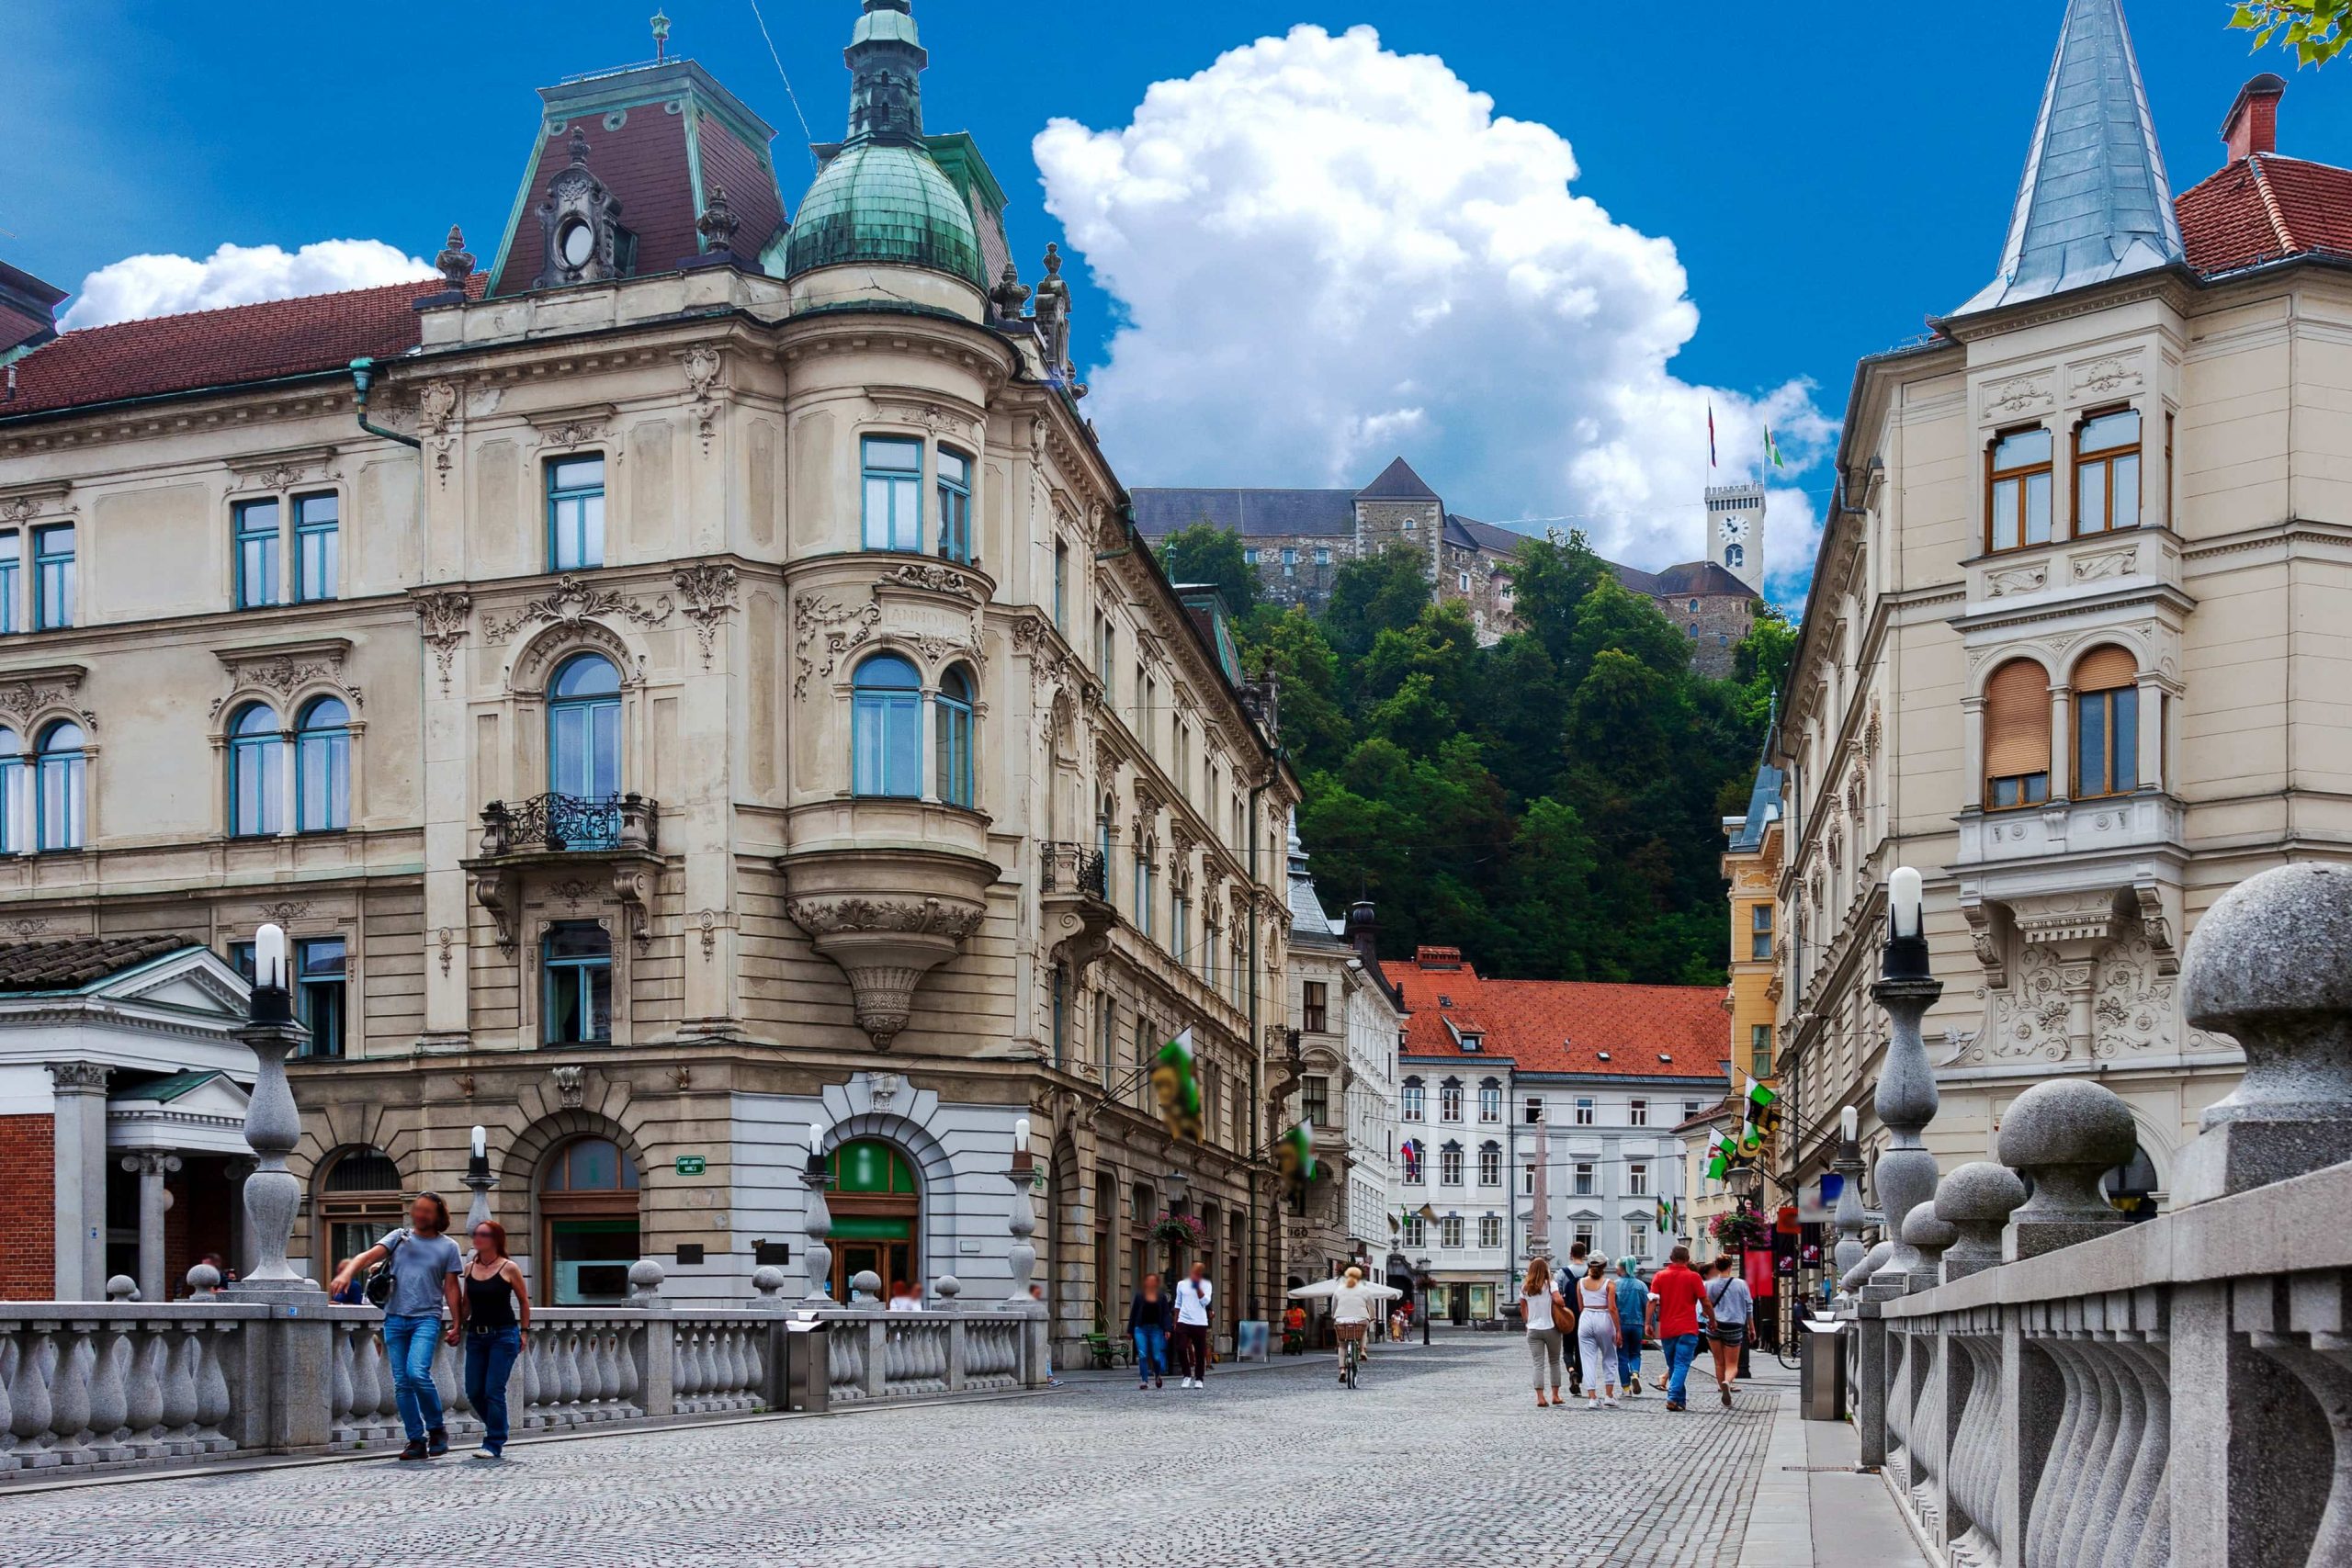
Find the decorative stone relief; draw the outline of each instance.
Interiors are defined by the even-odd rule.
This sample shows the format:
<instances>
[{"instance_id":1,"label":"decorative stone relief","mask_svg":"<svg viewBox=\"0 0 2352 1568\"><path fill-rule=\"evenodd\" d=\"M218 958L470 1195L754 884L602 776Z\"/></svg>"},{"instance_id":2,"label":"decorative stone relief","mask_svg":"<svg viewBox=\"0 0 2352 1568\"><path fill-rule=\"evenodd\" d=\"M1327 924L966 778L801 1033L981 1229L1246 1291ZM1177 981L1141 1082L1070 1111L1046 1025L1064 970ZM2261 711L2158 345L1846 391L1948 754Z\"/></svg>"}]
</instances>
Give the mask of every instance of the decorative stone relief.
<instances>
[{"instance_id":1,"label":"decorative stone relief","mask_svg":"<svg viewBox=\"0 0 2352 1568\"><path fill-rule=\"evenodd\" d=\"M2167 977L2153 947L2144 937L2134 937L2112 944L2098 960L2094 1017L2093 1055L2103 1060L2141 1054L2171 1055L2179 1049L2179 1015L2176 981Z\"/></svg>"},{"instance_id":2,"label":"decorative stone relief","mask_svg":"<svg viewBox=\"0 0 2352 1568\"><path fill-rule=\"evenodd\" d=\"M307 916L311 906L307 900L288 900L258 906L263 921L282 926L290 926Z\"/></svg>"},{"instance_id":3,"label":"decorative stone relief","mask_svg":"<svg viewBox=\"0 0 2352 1568\"><path fill-rule=\"evenodd\" d=\"M1988 416L2007 417L2022 415L2049 409L2054 402L2050 379L2044 375L2037 374L2014 378L1987 385L1984 390L1984 411Z\"/></svg>"},{"instance_id":4,"label":"decorative stone relief","mask_svg":"<svg viewBox=\"0 0 2352 1568\"><path fill-rule=\"evenodd\" d=\"M987 915L984 908L952 905L932 897L919 900L846 896L791 899L787 909L794 922L813 936L876 931L943 935L960 942L978 929Z\"/></svg>"},{"instance_id":5,"label":"decorative stone relief","mask_svg":"<svg viewBox=\"0 0 2352 1568\"><path fill-rule=\"evenodd\" d=\"M2047 569L2045 565L2036 564L1992 569L1985 573L1987 597L1996 599L2039 592L2047 585Z\"/></svg>"},{"instance_id":6,"label":"decorative stone relief","mask_svg":"<svg viewBox=\"0 0 2352 1568\"><path fill-rule=\"evenodd\" d=\"M85 672L79 666L27 671L0 680L0 719L21 730L28 728L33 721L46 713L63 707L79 714L88 728L96 729L95 716L76 705Z\"/></svg>"},{"instance_id":7,"label":"decorative stone relief","mask_svg":"<svg viewBox=\"0 0 2352 1568\"><path fill-rule=\"evenodd\" d=\"M885 411L885 417L905 423L922 425L935 436L944 432L972 438L975 423L962 413L928 403L918 406L902 406Z\"/></svg>"},{"instance_id":8,"label":"decorative stone relief","mask_svg":"<svg viewBox=\"0 0 2352 1568\"><path fill-rule=\"evenodd\" d=\"M68 501L72 487L69 480L55 480L13 487L0 492L0 524L24 525L41 516L54 513L62 513L71 510Z\"/></svg>"},{"instance_id":9,"label":"decorative stone relief","mask_svg":"<svg viewBox=\"0 0 2352 1568\"><path fill-rule=\"evenodd\" d=\"M1964 1054L1963 1060L1976 1065L2032 1060L2064 1060L2068 1055L2067 1029L2069 1004L2060 958L2051 948L2028 945L2019 953L2015 986L1989 997L1988 1023L1983 1036Z\"/></svg>"},{"instance_id":10,"label":"decorative stone relief","mask_svg":"<svg viewBox=\"0 0 2352 1568\"><path fill-rule=\"evenodd\" d=\"M706 962L715 960L717 953L718 930L729 923L729 913L724 910L716 911L706 908L689 917L689 927L698 934L700 949Z\"/></svg>"},{"instance_id":11,"label":"decorative stone relief","mask_svg":"<svg viewBox=\"0 0 2352 1568\"><path fill-rule=\"evenodd\" d=\"M2072 384L2075 392L2103 395L2128 388L2135 388L2142 380L2136 356L2109 355L2075 367Z\"/></svg>"},{"instance_id":12,"label":"decorative stone relief","mask_svg":"<svg viewBox=\"0 0 2352 1568\"><path fill-rule=\"evenodd\" d=\"M845 656L870 639L882 615L879 604L854 605L804 593L794 600L797 671L794 686L795 699L804 697L811 679L830 679ZM821 645L822 664L818 663L818 650Z\"/></svg>"},{"instance_id":13,"label":"decorative stone relief","mask_svg":"<svg viewBox=\"0 0 2352 1568\"><path fill-rule=\"evenodd\" d=\"M698 344L686 352L681 360L692 403L692 414L705 457L710 455L721 406L717 395L724 369L724 358L709 345Z\"/></svg>"},{"instance_id":14,"label":"decorative stone relief","mask_svg":"<svg viewBox=\"0 0 2352 1568\"><path fill-rule=\"evenodd\" d=\"M601 589L573 575L561 576L556 588L546 596L529 603L509 619L486 621L485 635L492 642L506 642L524 627L536 624L577 625L592 617L617 615L648 628L663 625L673 612L673 601L665 594L650 602L630 598L616 591Z\"/></svg>"},{"instance_id":15,"label":"decorative stone relief","mask_svg":"<svg viewBox=\"0 0 2352 1568\"><path fill-rule=\"evenodd\" d=\"M2137 563L2137 547L2126 547L2075 558L2072 563L2072 576L2075 582L2086 582L2120 578L2131 573Z\"/></svg>"},{"instance_id":16,"label":"decorative stone relief","mask_svg":"<svg viewBox=\"0 0 2352 1568\"><path fill-rule=\"evenodd\" d=\"M442 380L424 385L417 393L417 422L419 436L427 443L438 482L445 490L453 464L451 430L462 400L458 385Z\"/></svg>"},{"instance_id":17,"label":"decorative stone relief","mask_svg":"<svg viewBox=\"0 0 2352 1568\"><path fill-rule=\"evenodd\" d=\"M419 622L422 639L434 651L443 695L450 694L453 660L466 639L473 603L470 594L458 590L412 590L412 600Z\"/></svg>"},{"instance_id":18,"label":"decorative stone relief","mask_svg":"<svg viewBox=\"0 0 2352 1568\"><path fill-rule=\"evenodd\" d=\"M907 562L890 570L878 581L876 587L896 585L950 594L976 604L980 601L980 593L961 570L949 565L925 562Z\"/></svg>"},{"instance_id":19,"label":"decorative stone relief","mask_svg":"<svg viewBox=\"0 0 2352 1568\"><path fill-rule=\"evenodd\" d=\"M584 1066L577 1064L567 1064L551 1066L550 1073L555 1082L562 1107L566 1109L579 1109L582 1104L584 1097Z\"/></svg>"},{"instance_id":20,"label":"decorative stone relief","mask_svg":"<svg viewBox=\"0 0 2352 1568\"><path fill-rule=\"evenodd\" d=\"M673 571L673 582L684 603L684 613L695 626L704 669L712 667L716 637L735 604L735 594L739 575L736 567L707 561Z\"/></svg>"},{"instance_id":21,"label":"decorative stone relief","mask_svg":"<svg viewBox=\"0 0 2352 1568\"><path fill-rule=\"evenodd\" d=\"M208 714L215 719L238 692L257 688L271 693L283 704L298 690L315 683L329 684L347 697L355 709L365 709L364 694L360 687L346 682L343 677L346 646L340 642L277 650L230 650L218 655L232 675L232 691L214 698Z\"/></svg>"},{"instance_id":22,"label":"decorative stone relief","mask_svg":"<svg viewBox=\"0 0 2352 1568\"><path fill-rule=\"evenodd\" d=\"M319 446L232 460L230 466L239 479L234 490L261 489L282 491L306 482L326 482L342 477L334 465L338 455L333 446Z\"/></svg>"},{"instance_id":23,"label":"decorative stone relief","mask_svg":"<svg viewBox=\"0 0 2352 1568\"><path fill-rule=\"evenodd\" d=\"M453 961L454 935L451 927L444 926L438 929L436 935L438 963L441 974L446 978L450 975Z\"/></svg>"}]
</instances>

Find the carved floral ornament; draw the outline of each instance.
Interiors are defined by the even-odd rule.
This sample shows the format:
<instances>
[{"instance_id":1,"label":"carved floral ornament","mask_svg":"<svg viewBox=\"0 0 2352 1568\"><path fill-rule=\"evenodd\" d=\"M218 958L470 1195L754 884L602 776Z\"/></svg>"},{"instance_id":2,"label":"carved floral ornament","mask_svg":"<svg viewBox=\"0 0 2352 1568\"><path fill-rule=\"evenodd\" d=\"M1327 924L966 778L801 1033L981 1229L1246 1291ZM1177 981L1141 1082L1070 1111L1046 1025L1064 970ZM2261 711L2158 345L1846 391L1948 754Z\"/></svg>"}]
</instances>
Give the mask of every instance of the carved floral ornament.
<instances>
[{"instance_id":1,"label":"carved floral ornament","mask_svg":"<svg viewBox=\"0 0 2352 1568\"><path fill-rule=\"evenodd\" d=\"M854 932L881 932L945 936L960 942L977 931L987 917L984 907L952 904L935 897L910 899L852 896L792 898L787 908L794 922L813 937Z\"/></svg>"},{"instance_id":2,"label":"carved floral ornament","mask_svg":"<svg viewBox=\"0 0 2352 1568\"><path fill-rule=\"evenodd\" d=\"M850 604L812 593L803 593L794 599L796 671L794 692L796 699L805 697L810 679L830 680L847 655L871 639L882 615L879 604Z\"/></svg>"},{"instance_id":3,"label":"carved floral ornament","mask_svg":"<svg viewBox=\"0 0 2352 1568\"><path fill-rule=\"evenodd\" d=\"M709 344L696 344L682 355L681 363L691 400L695 430L706 456L710 455L721 406L718 397L725 367L724 357Z\"/></svg>"},{"instance_id":4,"label":"carved floral ornament","mask_svg":"<svg viewBox=\"0 0 2352 1568\"><path fill-rule=\"evenodd\" d=\"M0 720L22 731L29 731L42 717L65 711L74 714L88 730L95 732L97 724L92 714L78 707L79 693L86 672L79 666L66 666L0 675Z\"/></svg>"},{"instance_id":5,"label":"carved floral ornament","mask_svg":"<svg viewBox=\"0 0 2352 1568\"><path fill-rule=\"evenodd\" d=\"M412 590L412 600L419 622L421 637L435 653L443 694L447 696L451 688L453 659L465 641L472 611L471 594L458 590Z\"/></svg>"},{"instance_id":6,"label":"carved floral ornament","mask_svg":"<svg viewBox=\"0 0 2352 1568\"><path fill-rule=\"evenodd\" d=\"M57 480L39 484L15 487L0 492L0 525L21 526L45 515L68 513L72 510L69 501L72 486L69 480Z\"/></svg>"},{"instance_id":7,"label":"carved floral ornament","mask_svg":"<svg viewBox=\"0 0 2352 1568\"><path fill-rule=\"evenodd\" d=\"M361 688L345 681L344 670L348 645L339 642L275 649L225 650L217 655L231 675L232 690L213 699L208 715L216 721L225 708L241 695L254 692L266 693L282 709L305 689L322 686L347 699L355 713L365 708L364 694Z\"/></svg>"},{"instance_id":8,"label":"carved floral ornament","mask_svg":"<svg viewBox=\"0 0 2352 1568\"><path fill-rule=\"evenodd\" d=\"M721 563L705 562L673 570L671 578L684 606L683 612L695 626L704 669L712 667L716 637L735 605L735 592L740 579L737 568Z\"/></svg>"},{"instance_id":9,"label":"carved floral ornament","mask_svg":"<svg viewBox=\"0 0 2352 1568\"><path fill-rule=\"evenodd\" d=\"M258 456L232 461L231 467L236 479L232 491L263 490L280 491L309 482L325 483L343 478L336 463L339 454L334 446L321 446Z\"/></svg>"},{"instance_id":10,"label":"carved floral ornament","mask_svg":"<svg viewBox=\"0 0 2352 1568\"><path fill-rule=\"evenodd\" d=\"M1994 416L2014 416L2049 408L2054 401L2051 383L2046 374L2037 373L1987 384L1984 394L1985 413Z\"/></svg>"},{"instance_id":11,"label":"carved floral ornament","mask_svg":"<svg viewBox=\"0 0 2352 1568\"><path fill-rule=\"evenodd\" d=\"M525 627L537 624L577 626L593 617L618 616L649 629L666 623L675 607L668 595L656 596L650 604L566 573L548 594L528 603L510 618L486 620L483 633L491 642L505 643Z\"/></svg>"}]
</instances>

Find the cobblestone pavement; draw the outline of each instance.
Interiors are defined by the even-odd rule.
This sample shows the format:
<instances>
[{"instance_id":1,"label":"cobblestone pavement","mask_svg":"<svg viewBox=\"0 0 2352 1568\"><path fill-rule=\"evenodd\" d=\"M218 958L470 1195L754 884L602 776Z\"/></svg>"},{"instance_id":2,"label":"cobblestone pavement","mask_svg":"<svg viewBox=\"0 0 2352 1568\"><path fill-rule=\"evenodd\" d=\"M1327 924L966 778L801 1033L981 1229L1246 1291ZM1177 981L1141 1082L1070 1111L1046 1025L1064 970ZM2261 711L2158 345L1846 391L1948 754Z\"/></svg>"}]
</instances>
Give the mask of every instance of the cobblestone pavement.
<instances>
[{"instance_id":1,"label":"cobblestone pavement","mask_svg":"<svg viewBox=\"0 0 2352 1568\"><path fill-rule=\"evenodd\" d=\"M91 1563L123 1568L496 1563L504 1568L576 1568L580 1565L1088 1564L1089 1568L1476 1562L1735 1568L1771 1421L1772 1393L1742 1393L1740 1410L1713 1409L1713 1385L1694 1375L1690 1415L1668 1415L1655 1395L1600 1413L1534 1408L1519 1337L1480 1336L1379 1356L1354 1393L1337 1387L1325 1364L1212 1379L1206 1390L1140 1393L1129 1383L1088 1383L1034 1397L516 1444L503 1464L450 1457L425 1467L380 1459L74 1488L0 1499L0 1557L9 1568Z\"/></svg>"}]
</instances>

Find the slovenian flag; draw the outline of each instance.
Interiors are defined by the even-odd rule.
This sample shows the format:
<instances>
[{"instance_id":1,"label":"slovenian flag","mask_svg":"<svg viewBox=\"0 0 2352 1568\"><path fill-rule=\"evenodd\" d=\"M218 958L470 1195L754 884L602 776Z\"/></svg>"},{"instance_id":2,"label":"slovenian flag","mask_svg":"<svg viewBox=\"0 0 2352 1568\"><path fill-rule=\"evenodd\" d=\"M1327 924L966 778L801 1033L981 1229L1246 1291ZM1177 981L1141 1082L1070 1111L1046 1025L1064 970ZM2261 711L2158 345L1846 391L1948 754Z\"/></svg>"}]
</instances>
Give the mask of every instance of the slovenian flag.
<instances>
[{"instance_id":1,"label":"slovenian flag","mask_svg":"<svg viewBox=\"0 0 2352 1568\"><path fill-rule=\"evenodd\" d=\"M1766 456L1771 466L1776 469L1785 469L1785 465L1774 435L1767 424L1764 428L1764 441Z\"/></svg>"}]
</instances>

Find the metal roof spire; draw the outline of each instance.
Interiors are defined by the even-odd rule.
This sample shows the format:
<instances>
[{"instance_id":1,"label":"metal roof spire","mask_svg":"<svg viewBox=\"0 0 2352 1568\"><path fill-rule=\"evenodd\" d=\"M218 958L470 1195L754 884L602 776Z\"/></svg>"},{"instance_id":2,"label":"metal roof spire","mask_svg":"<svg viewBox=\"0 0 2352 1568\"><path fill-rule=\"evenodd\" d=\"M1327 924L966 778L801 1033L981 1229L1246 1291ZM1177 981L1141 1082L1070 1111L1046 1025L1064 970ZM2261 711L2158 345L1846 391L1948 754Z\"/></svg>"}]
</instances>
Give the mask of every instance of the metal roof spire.
<instances>
[{"instance_id":1,"label":"metal roof spire","mask_svg":"<svg viewBox=\"0 0 2352 1568\"><path fill-rule=\"evenodd\" d=\"M1965 315L2184 262L2184 250L2171 192L2120 0L2070 0L2019 190L1998 277L1954 314Z\"/></svg>"}]
</instances>

